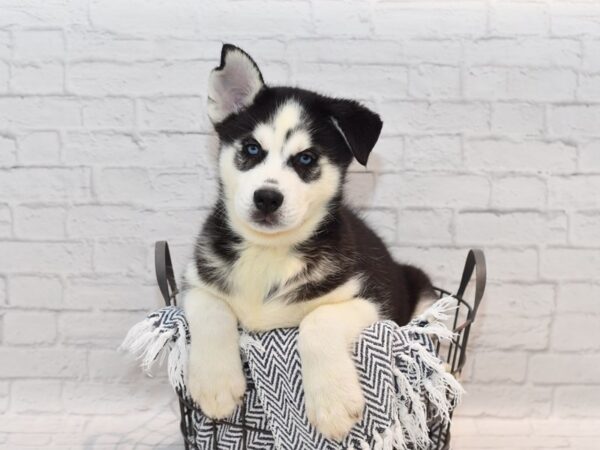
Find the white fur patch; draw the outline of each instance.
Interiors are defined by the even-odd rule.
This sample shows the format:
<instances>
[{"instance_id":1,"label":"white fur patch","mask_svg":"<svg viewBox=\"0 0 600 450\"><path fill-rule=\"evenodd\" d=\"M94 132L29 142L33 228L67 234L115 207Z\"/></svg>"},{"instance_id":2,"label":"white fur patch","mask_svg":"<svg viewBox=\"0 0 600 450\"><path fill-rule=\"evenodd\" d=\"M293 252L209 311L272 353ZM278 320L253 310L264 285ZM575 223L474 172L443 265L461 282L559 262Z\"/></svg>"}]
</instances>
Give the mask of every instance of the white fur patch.
<instances>
[{"instance_id":1,"label":"white fur patch","mask_svg":"<svg viewBox=\"0 0 600 450\"><path fill-rule=\"evenodd\" d=\"M336 440L342 439L362 416L364 405L364 400L357 373L350 354L351 346L363 329L378 320L379 316L376 306L364 299L358 298L338 304L325 305L313 311L301 322L298 346L302 363L302 371L306 405L307 417L318 430L327 437Z\"/></svg>"},{"instance_id":2,"label":"white fur patch","mask_svg":"<svg viewBox=\"0 0 600 450\"><path fill-rule=\"evenodd\" d=\"M319 161L321 174L319 178L309 183L303 181L288 163L290 156L310 148L312 144L309 133L302 126L302 108L296 101L289 101L280 107L273 115L269 122L258 124L253 132L253 136L267 153L265 159L255 167L247 171L239 171L235 164L235 156L242 144L238 143L221 148L220 171L225 191L225 202L233 229L247 240L257 244L271 246L292 245L308 238L327 213L326 206L338 190L341 177L340 170L323 157ZM268 184L276 186L285 198L279 210L280 222L278 226L265 227L255 223L251 218L255 208L253 200L254 192Z\"/></svg>"},{"instance_id":3,"label":"white fur patch","mask_svg":"<svg viewBox=\"0 0 600 450\"><path fill-rule=\"evenodd\" d=\"M225 418L231 415L243 397L246 387L239 350L239 337L237 329L237 318L225 302L213 296L205 290L198 287L187 290L184 302L191 337L187 386L192 398L198 403L205 414L213 418Z\"/></svg>"}]
</instances>

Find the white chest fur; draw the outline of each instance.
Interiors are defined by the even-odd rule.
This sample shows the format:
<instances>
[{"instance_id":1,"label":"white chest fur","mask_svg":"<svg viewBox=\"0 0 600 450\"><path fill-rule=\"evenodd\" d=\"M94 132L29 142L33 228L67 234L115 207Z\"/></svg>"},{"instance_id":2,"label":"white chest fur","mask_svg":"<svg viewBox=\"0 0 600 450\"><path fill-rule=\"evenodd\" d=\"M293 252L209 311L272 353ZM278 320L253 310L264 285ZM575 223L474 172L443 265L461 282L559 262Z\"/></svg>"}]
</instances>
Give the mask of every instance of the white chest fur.
<instances>
[{"instance_id":1,"label":"white chest fur","mask_svg":"<svg viewBox=\"0 0 600 450\"><path fill-rule=\"evenodd\" d=\"M283 327L298 326L306 315L320 305L350 300L356 296L360 289L360 279L353 278L326 294L307 301L292 301L289 294L308 280L303 276L306 263L288 248L253 246L248 246L241 251L234 265L227 270L231 288L230 294L226 295L201 281L192 263L186 274L186 280L192 287L201 289L224 300L230 307L244 328L257 331Z\"/></svg>"}]
</instances>

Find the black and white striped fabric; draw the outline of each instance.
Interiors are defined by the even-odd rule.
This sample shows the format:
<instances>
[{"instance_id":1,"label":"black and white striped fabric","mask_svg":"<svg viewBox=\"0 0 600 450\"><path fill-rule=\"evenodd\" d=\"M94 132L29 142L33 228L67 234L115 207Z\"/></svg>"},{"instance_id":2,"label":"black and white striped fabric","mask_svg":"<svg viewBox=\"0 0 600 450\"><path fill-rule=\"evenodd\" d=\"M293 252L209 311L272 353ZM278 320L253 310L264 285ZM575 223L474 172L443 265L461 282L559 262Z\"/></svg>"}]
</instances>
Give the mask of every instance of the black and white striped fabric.
<instances>
[{"instance_id":1,"label":"black and white striped fabric","mask_svg":"<svg viewBox=\"0 0 600 450\"><path fill-rule=\"evenodd\" d=\"M216 436L218 447L215 443L214 422L197 410L193 415L197 448L201 450L223 449L330 450L364 450L421 449L436 448L438 444L430 440L429 428L441 426L449 420L450 413L459 399L462 389L456 380L446 372L442 363L437 357L432 339L447 339L452 335L439 321L447 316L443 313L452 307L454 300L450 297L439 301L423 315L402 328L390 321L377 322L362 332L353 349L353 355L362 386L366 404L362 419L341 443L325 439L306 419L301 373L301 363L297 348L298 328L279 329L261 333L249 333L242 331L240 341L244 366L249 387L243 403L225 424L220 424ZM127 348L135 348L144 361L161 359L160 352L167 348L178 353L189 341L189 333L183 312L177 307L166 307L150 315L145 326L137 325L131 331L123 346ZM179 355L172 360L169 355L169 374L174 387L185 395L185 384L180 381L185 380L186 358ZM151 329L156 339L144 338L140 331ZM140 341L151 351L140 353ZM163 336L170 336L165 342Z\"/></svg>"}]
</instances>

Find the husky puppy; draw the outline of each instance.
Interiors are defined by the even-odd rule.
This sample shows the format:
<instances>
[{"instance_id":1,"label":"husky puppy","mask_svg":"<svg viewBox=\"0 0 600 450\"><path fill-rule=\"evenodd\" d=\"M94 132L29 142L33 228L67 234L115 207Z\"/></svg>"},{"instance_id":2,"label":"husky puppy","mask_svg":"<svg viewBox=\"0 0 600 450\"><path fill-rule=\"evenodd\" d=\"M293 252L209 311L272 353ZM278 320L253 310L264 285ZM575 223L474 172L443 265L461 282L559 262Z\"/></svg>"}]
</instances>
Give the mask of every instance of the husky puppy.
<instances>
[{"instance_id":1,"label":"husky puppy","mask_svg":"<svg viewBox=\"0 0 600 450\"><path fill-rule=\"evenodd\" d=\"M257 65L247 53L232 45L223 45L220 65L210 73L208 92L208 113L219 139L219 196L198 237L194 257L185 274L185 308L190 327L191 339L188 387L191 395L208 417L223 418L230 416L243 397L246 388L239 348L238 324L249 330L262 331L282 327L299 327L299 345L308 418L322 434L340 441L361 417L364 400L350 352L351 345L362 329L380 319L389 318L402 325L408 321L420 296L432 290L428 277L419 269L395 262L378 236L344 204L343 187L347 170L353 158L365 165L383 127L379 116L355 101L328 97L294 87L275 87L266 85Z\"/></svg>"}]
</instances>

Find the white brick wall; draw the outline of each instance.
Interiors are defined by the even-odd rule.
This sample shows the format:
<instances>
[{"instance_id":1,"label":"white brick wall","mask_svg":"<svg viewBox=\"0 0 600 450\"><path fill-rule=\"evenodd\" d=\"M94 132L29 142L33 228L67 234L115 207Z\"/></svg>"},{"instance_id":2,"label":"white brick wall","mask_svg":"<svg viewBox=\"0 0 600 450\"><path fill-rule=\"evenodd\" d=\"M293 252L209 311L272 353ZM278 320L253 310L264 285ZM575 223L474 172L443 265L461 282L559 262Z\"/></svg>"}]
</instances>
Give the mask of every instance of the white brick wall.
<instances>
[{"instance_id":1,"label":"white brick wall","mask_svg":"<svg viewBox=\"0 0 600 450\"><path fill-rule=\"evenodd\" d=\"M149 413L161 409L173 398L162 377L149 381L114 349L130 325L161 303L153 279L152 242L166 238L172 243L176 266L182 269L195 234L215 195L214 146L204 108L207 72L216 65L222 40L240 44L256 57L269 83L298 83L333 94L361 99L380 112L386 125L367 171L355 168L350 192L399 258L423 265L441 286L455 287L467 248L478 245L487 251L490 286L471 340L471 359L465 375L469 394L459 415L494 418L600 417L600 6L594 1L386 1L248 0L215 2L139 0L70 0L63 2L0 0L0 415L0 444L46 446L55 427L48 414L78 416L65 432L105 424L91 415ZM36 443L12 435L40 415ZM64 435L54 442L78 445L77 437Z\"/></svg>"}]
</instances>

